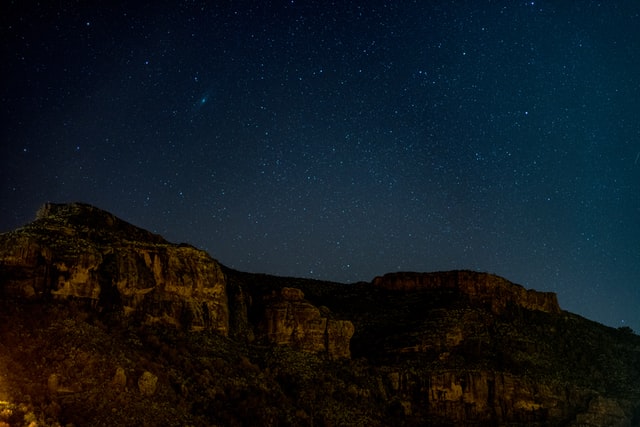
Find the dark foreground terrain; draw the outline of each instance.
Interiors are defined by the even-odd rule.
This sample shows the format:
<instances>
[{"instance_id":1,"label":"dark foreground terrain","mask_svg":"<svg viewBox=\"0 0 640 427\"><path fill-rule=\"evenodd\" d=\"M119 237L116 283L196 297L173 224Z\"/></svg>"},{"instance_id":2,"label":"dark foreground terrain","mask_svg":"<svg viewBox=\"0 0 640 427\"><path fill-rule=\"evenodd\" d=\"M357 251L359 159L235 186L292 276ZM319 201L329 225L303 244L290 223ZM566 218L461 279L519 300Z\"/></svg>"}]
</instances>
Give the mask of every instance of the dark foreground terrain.
<instances>
[{"instance_id":1,"label":"dark foreground terrain","mask_svg":"<svg viewBox=\"0 0 640 427\"><path fill-rule=\"evenodd\" d=\"M186 244L176 245L92 206L77 203L43 205L35 221L18 230L0 235L0 427L13 426L425 426L640 426L640 337L628 329L612 329L560 309L554 294L529 290L490 274L467 271L387 274L368 283L342 284L237 272L224 267L204 252Z\"/></svg>"}]
</instances>

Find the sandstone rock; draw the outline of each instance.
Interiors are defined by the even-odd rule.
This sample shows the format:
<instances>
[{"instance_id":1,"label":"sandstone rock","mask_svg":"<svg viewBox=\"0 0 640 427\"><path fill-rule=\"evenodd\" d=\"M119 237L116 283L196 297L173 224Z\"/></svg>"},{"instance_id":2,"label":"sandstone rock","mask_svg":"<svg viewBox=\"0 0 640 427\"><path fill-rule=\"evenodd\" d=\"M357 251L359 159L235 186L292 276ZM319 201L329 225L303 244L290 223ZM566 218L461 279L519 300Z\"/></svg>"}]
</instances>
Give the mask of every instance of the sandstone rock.
<instances>
[{"instance_id":1,"label":"sandstone rock","mask_svg":"<svg viewBox=\"0 0 640 427\"><path fill-rule=\"evenodd\" d=\"M36 221L18 230L0 235L0 292L6 297L35 301L49 298L83 300L96 311L104 313L122 313L127 318L146 323L163 323L194 330L209 329L228 335L228 308L225 277L219 264L205 252L187 245L171 244L160 237L125 222L106 212L88 205L75 203L66 205L47 204L39 212Z\"/></svg>"},{"instance_id":2,"label":"sandstone rock","mask_svg":"<svg viewBox=\"0 0 640 427\"><path fill-rule=\"evenodd\" d=\"M290 301L303 301L304 299L304 294L300 289L292 288L285 287L280 290L280 295L283 300Z\"/></svg>"},{"instance_id":3,"label":"sandstone rock","mask_svg":"<svg viewBox=\"0 0 640 427\"><path fill-rule=\"evenodd\" d=\"M151 396L155 394L157 386L158 377L146 370L141 376L138 381L138 386L140 393L146 396Z\"/></svg>"},{"instance_id":4,"label":"sandstone rock","mask_svg":"<svg viewBox=\"0 0 640 427\"><path fill-rule=\"evenodd\" d=\"M264 326L268 340L272 343L280 345L289 345L299 350L316 353L325 352L331 357L336 358L350 357L349 342L354 332L353 324L349 321L331 319L322 315L320 309L305 300L303 292L299 289L286 287L265 298Z\"/></svg>"},{"instance_id":5,"label":"sandstone rock","mask_svg":"<svg viewBox=\"0 0 640 427\"><path fill-rule=\"evenodd\" d=\"M624 412L619 403L612 399L597 396L589 402L589 406L586 412L578 414L575 422L570 426L575 427L630 427L631 425L629 418Z\"/></svg>"},{"instance_id":6,"label":"sandstone rock","mask_svg":"<svg viewBox=\"0 0 640 427\"><path fill-rule=\"evenodd\" d=\"M35 221L20 229L0 235L0 296L36 302L52 299L84 302L89 309L102 314L113 314L125 322L168 325L188 330L212 330L228 337L232 317L234 337L253 341L254 326L248 321L247 306L252 304L252 294L241 286L232 286L231 305L228 293L229 286L222 267L205 252L187 245L171 244L158 235L145 231L93 206L78 203L64 204L48 203L39 210ZM303 298L302 290L285 287L270 303L266 311L267 334L271 343L291 345L303 351L326 352L332 357L349 357L349 341L354 332L352 322L331 319ZM230 314L230 305L235 313Z\"/></svg>"},{"instance_id":7,"label":"sandstone rock","mask_svg":"<svg viewBox=\"0 0 640 427\"><path fill-rule=\"evenodd\" d=\"M391 386L391 389L395 392L399 391L400 385L400 376L399 372L390 372L387 376Z\"/></svg>"},{"instance_id":8,"label":"sandstone rock","mask_svg":"<svg viewBox=\"0 0 640 427\"><path fill-rule=\"evenodd\" d=\"M329 319L327 322L327 327L325 335L326 349L327 353L332 357L337 358L350 358L350 340L355 331L353 323L346 320L339 320Z\"/></svg>"},{"instance_id":9,"label":"sandstone rock","mask_svg":"<svg viewBox=\"0 0 640 427\"><path fill-rule=\"evenodd\" d=\"M120 390L124 390L126 386L127 378L124 368L120 367L118 367L111 382L111 384L115 389Z\"/></svg>"},{"instance_id":10,"label":"sandstone rock","mask_svg":"<svg viewBox=\"0 0 640 427\"><path fill-rule=\"evenodd\" d=\"M227 292L229 296L229 326L230 337L242 340L248 342L252 342L255 337L252 324L249 320L249 307L252 305L253 299L250 293L244 290L243 286L236 284L229 284L227 287Z\"/></svg>"},{"instance_id":11,"label":"sandstone rock","mask_svg":"<svg viewBox=\"0 0 640 427\"><path fill-rule=\"evenodd\" d=\"M556 293L528 290L521 286L510 282L500 277L491 274L469 271L451 271L449 272L425 273L414 273L410 272L390 273L374 279L372 285L379 288L398 291L414 291L440 289L449 289L458 291L465 295L473 302L477 302L488 305L496 314L504 311L509 304L532 310L537 310L550 313L560 313Z\"/></svg>"},{"instance_id":12,"label":"sandstone rock","mask_svg":"<svg viewBox=\"0 0 640 427\"><path fill-rule=\"evenodd\" d=\"M401 381L392 378L392 389L398 386L401 396L410 396L416 392L416 384L428 385L420 391L424 393L418 401L424 402L430 413L446 418L451 425L464 425L475 422L493 423L502 420L510 420L520 423L536 423L547 419L549 408L556 406L565 399L560 390L557 395L540 395L536 393L536 387L525 379L503 372L481 371L445 371L433 373L426 378L415 377L410 372L400 376Z\"/></svg>"},{"instance_id":13,"label":"sandstone rock","mask_svg":"<svg viewBox=\"0 0 640 427\"><path fill-rule=\"evenodd\" d=\"M493 275L463 271L436 273L398 273L351 285L237 272L219 265L205 253L186 245L175 245L86 204L45 205L34 223L0 237L0 407L18 396L35 395L38 403L50 400L62 407L44 410L55 418L61 413L78 425L129 425L134 418L140 425L201 424L229 425L254 424L394 425L631 426L639 419L640 342L635 334L618 331L559 310L554 294L531 291ZM122 392L132 382L123 366L142 375L132 378L140 393L137 397ZM136 327L141 323L167 324L183 329L164 334L161 328ZM171 387L158 392L159 378L148 370L167 370L161 381ZM104 314L123 320L124 325L94 321ZM349 358L353 349L354 360L332 361L306 353L318 353L334 358ZM24 415L3 418L0 412L0 421L18 425ZM196 330L212 330L228 336L186 333ZM263 344L285 345L299 351L271 349ZM55 374L42 377L42 367ZM171 406L161 402L171 396Z\"/></svg>"},{"instance_id":14,"label":"sandstone rock","mask_svg":"<svg viewBox=\"0 0 640 427\"><path fill-rule=\"evenodd\" d=\"M48 378L47 383L48 389L51 394L55 394L57 393L60 386L60 376L57 374L51 374Z\"/></svg>"}]
</instances>

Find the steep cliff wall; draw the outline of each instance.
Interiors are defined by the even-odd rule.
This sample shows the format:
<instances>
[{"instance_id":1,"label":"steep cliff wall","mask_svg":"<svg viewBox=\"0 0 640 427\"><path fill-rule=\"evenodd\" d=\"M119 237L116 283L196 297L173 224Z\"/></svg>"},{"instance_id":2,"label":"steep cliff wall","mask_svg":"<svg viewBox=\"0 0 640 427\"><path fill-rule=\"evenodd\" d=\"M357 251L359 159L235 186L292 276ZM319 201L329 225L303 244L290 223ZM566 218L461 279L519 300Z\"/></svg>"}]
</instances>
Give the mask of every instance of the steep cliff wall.
<instances>
[{"instance_id":1,"label":"steep cliff wall","mask_svg":"<svg viewBox=\"0 0 640 427\"><path fill-rule=\"evenodd\" d=\"M327 312L322 314L321 310L304 299L304 295L301 290L293 288L284 288L265 297L264 329L269 342L280 345L289 345L300 350L317 353L325 352L334 358L350 357L349 343L354 331L353 325L350 321L330 319Z\"/></svg>"},{"instance_id":2,"label":"steep cliff wall","mask_svg":"<svg viewBox=\"0 0 640 427\"><path fill-rule=\"evenodd\" d=\"M551 419L557 420L566 417L572 408L578 407L593 396L593 392L565 384L541 383L525 377L516 376L509 373L486 370L470 371L460 371L452 370L428 374L425 378L409 372L390 372L385 383L388 387L388 394L391 399L398 399L405 416L424 412L433 420L440 420L448 425L501 425L506 420L518 425L543 425Z\"/></svg>"},{"instance_id":3,"label":"steep cliff wall","mask_svg":"<svg viewBox=\"0 0 640 427\"><path fill-rule=\"evenodd\" d=\"M88 205L75 203L67 205L46 204L39 212L36 221L16 231L0 235L0 291L5 297L31 300L68 299L84 301L99 312L122 312L125 318L134 319L146 323L164 323L190 329L212 329L224 335L228 333L228 308L225 277L219 264L204 252L190 246L170 244L159 236L133 226L108 213Z\"/></svg>"},{"instance_id":4,"label":"steep cliff wall","mask_svg":"<svg viewBox=\"0 0 640 427\"><path fill-rule=\"evenodd\" d=\"M526 309L554 313L560 312L556 294L549 292L540 292L533 290L528 290L503 278L491 274L469 271L452 271L448 272L426 273L403 272L399 273L391 273L374 279L372 284L377 287L390 290L405 291L412 291L438 289L449 289L458 291L465 295L473 302L489 305L494 313L501 313L510 305L519 306Z\"/></svg>"},{"instance_id":5,"label":"steep cliff wall","mask_svg":"<svg viewBox=\"0 0 640 427\"><path fill-rule=\"evenodd\" d=\"M213 330L225 336L253 341L258 325L272 344L287 345L307 352L324 353L334 358L350 357L349 343L354 331L352 322L332 319L306 300L300 290L289 288L264 298L261 316L250 321L247 308L252 305L251 283L246 289L229 283L221 265L205 252L188 245L171 244L160 236L134 226L107 212L86 204L49 204L40 209L34 222L16 231L0 235L0 296L30 301L74 300L99 313L116 314L127 322L168 325L189 330Z\"/></svg>"},{"instance_id":6,"label":"steep cliff wall","mask_svg":"<svg viewBox=\"0 0 640 427\"><path fill-rule=\"evenodd\" d=\"M631 331L615 330L561 310L554 294L531 291L490 274L461 271L438 273L396 273L352 285L238 272L220 265L207 254L188 245L176 245L89 205L47 205L41 209L35 222L13 232L0 234L0 424L19 425L37 416L38 425L395 425L632 426L640 423L640 340ZM217 333L192 333L201 329ZM168 328L139 325L172 325Z\"/></svg>"}]
</instances>

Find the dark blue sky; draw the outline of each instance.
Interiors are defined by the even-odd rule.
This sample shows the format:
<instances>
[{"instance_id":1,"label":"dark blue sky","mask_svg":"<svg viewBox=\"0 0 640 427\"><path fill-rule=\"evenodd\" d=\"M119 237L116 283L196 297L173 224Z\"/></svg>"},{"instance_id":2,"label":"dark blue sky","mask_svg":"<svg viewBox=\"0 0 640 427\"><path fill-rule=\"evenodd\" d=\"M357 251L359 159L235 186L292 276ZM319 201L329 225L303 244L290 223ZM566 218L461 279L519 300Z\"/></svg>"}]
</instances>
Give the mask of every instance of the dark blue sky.
<instances>
[{"instance_id":1,"label":"dark blue sky","mask_svg":"<svg viewBox=\"0 0 640 427\"><path fill-rule=\"evenodd\" d=\"M299 0L240 2L109 2L109 7L90 6L92 2L2 2L2 65L0 173L0 231L8 231L31 220L43 202L88 202L177 242L190 242L226 264L239 270L352 282L399 270L428 271L464 268L495 273L529 288L557 292L563 308L608 325L640 327L640 3L631 0L616 2L489 1L309 2Z\"/></svg>"}]
</instances>

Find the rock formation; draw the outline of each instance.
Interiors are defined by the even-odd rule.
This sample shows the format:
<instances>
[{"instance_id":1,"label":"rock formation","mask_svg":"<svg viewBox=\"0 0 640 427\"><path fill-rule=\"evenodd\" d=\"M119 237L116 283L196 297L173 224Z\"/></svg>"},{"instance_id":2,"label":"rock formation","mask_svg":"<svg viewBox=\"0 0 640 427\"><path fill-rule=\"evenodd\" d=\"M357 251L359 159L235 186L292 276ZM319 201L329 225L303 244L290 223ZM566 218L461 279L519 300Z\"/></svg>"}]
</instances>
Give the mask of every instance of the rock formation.
<instances>
[{"instance_id":1,"label":"rock formation","mask_svg":"<svg viewBox=\"0 0 640 427\"><path fill-rule=\"evenodd\" d=\"M235 289L233 305L235 312L230 314L228 290L229 286L221 265L205 252L188 245L171 244L160 236L138 228L100 209L82 203L62 204L48 203L40 209L34 222L18 230L0 235L0 291L4 297L33 301L68 300L85 304L98 313L120 315L126 321L148 325L161 324L194 331L209 330L228 336L232 317L237 338L253 339L255 334L248 321L247 305L251 305L251 295L243 292L241 288ZM263 313L268 326L266 335L272 343L292 346L305 351L326 353L335 358L349 357L349 341L354 329L350 322L330 319L320 313L319 309L303 299L302 291L288 288L278 294L280 298L266 298L267 303Z\"/></svg>"},{"instance_id":2,"label":"rock formation","mask_svg":"<svg viewBox=\"0 0 640 427\"><path fill-rule=\"evenodd\" d=\"M313 352L327 352L332 358L350 357L349 342L354 332L353 324L348 321L328 318L327 308L323 316L320 309L305 300L303 292L297 288L284 288L266 297L264 326L266 330L266 335L271 343L279 345L290 345L299 350Z\"/></svg>"},{"instance_id":3,"label":"rock formation","mask_svg":"<svg viewBox=\"0 0 640 427\"><path fill-rule=\"evenodd\" d=\"M156 323L170 324L189 329L212 329L224 335L228 334L228 320L226 282L220 265L204 252L190 246L171 244L158 236L133 226L101 210L85 204L74 203L67 205L46 204L39 212L36 221L18 230L0 236L1 291L3 296L38 301L67 299L83 302L100 312L117 312L126 318L135 319L147 324Z\"/></svg>"},{"instance_id":4,"label":"rock formation","mask_svg":"<svg viewBox=\"0 0 640 427\"><path fill-rule=\"evenodd\" d=\"M470 271L448 271L450 272L422 273L403 272L399 273L390 273L380 277L376 277L372 282L374 286L389 290L410 291L441 289L449 289L458 291L465 295L473 302L484 304L488 304L495 313L499 313L505 311L509 305L517 306L531 310L537 310L549 313L560 313L556 293L528 290L519 285L514 284L501 277L490 274Z\"/></svg>"},{"instance_id":5,"label":"rock formation","mask_svg":"<svg viewBox=\"0 0 640 427\"><path fill-rule=\"evenodd\" d=\"M426 273L392 273L374 279L371 283L343 284L238 272L221 265L208 254L189 245L177 245L92 206L76 203L44 205L34 222L12 232L0 234L0 425L245 425L494 426L640 426L640 338L631 331L612 329L561 310L554 293L529 290L494 275L469 271Z\"/></svg>"}]
</instances>

